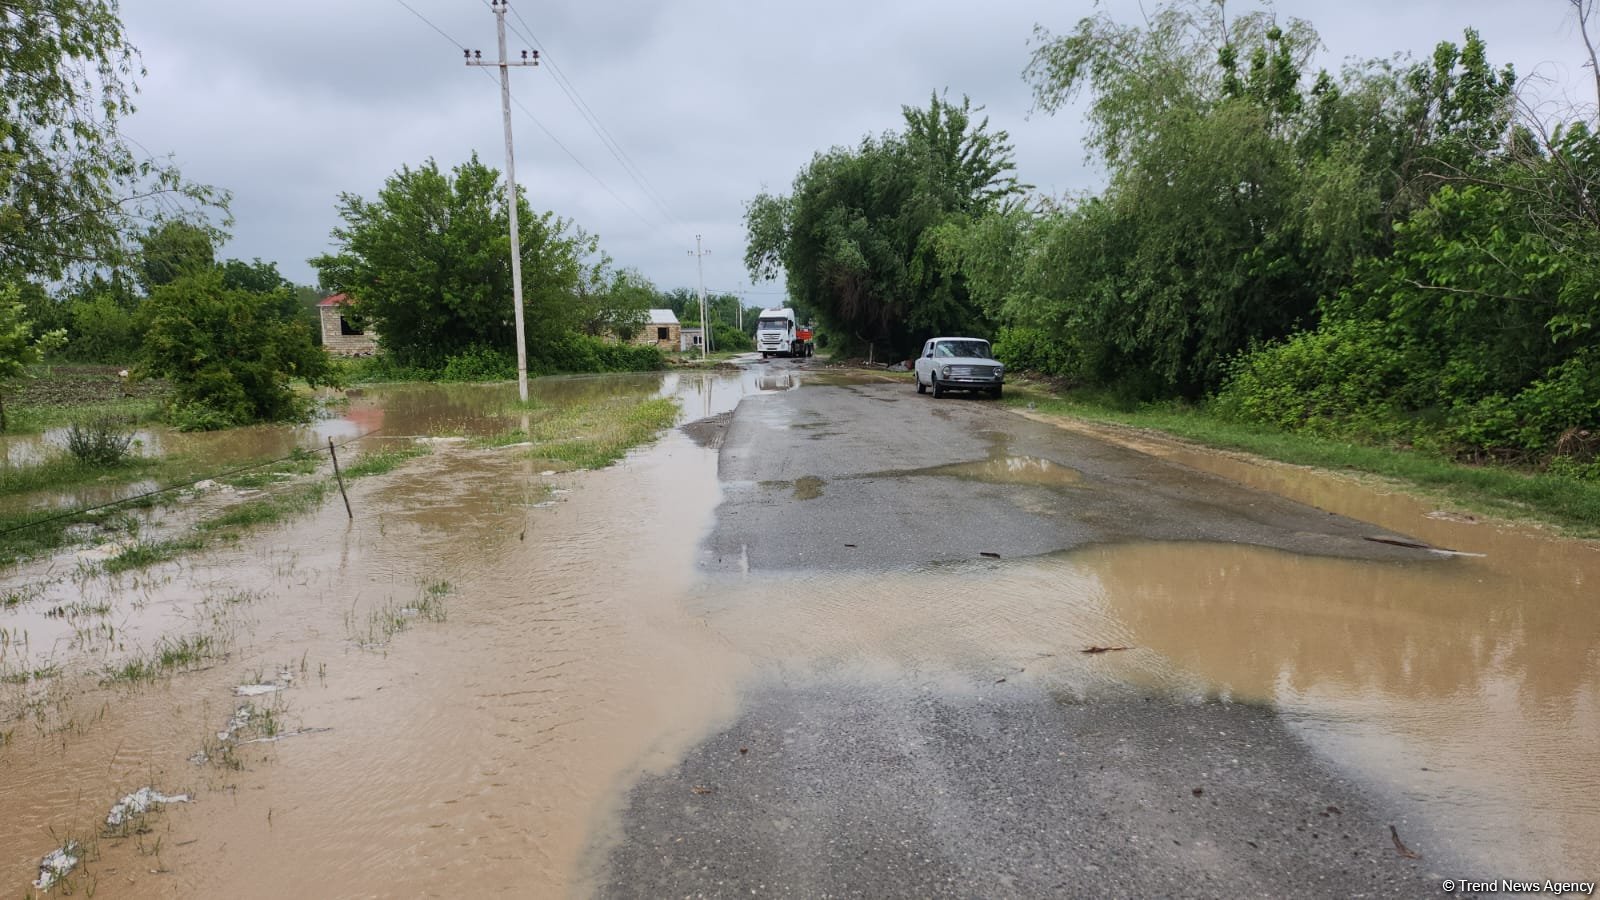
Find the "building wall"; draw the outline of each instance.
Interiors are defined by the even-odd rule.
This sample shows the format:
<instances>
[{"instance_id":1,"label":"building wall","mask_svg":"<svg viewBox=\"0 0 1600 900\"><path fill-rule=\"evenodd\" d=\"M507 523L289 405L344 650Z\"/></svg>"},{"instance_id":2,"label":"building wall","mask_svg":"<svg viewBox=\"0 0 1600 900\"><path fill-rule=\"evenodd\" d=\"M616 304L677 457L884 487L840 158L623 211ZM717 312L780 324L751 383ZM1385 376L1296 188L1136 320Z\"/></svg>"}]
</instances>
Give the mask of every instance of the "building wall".
<instances>
[{"instance_id":1,"label":"building wall","mask_svg":"<svg viewBox=\"0 0 1600 900\"><path fill-rule=\"evenodd\" d=\"M321 326L323 346L328 352L343 355L365 355L377 351L376 334L369 326L363 334L355 335L344 334L342 326L342 306L325 306L320 308Z\"/></svg>"},{"instance_id":2,"label":"building wall","mask_svg":"<svg viewBox=\"0 0 1600 900\"><path fill-rule=\"evenodd\" d=\"M656 346L660 349L667 351L674 351L678 349L680 336L680 325L676 324L659 325L653 324L647 324L640 329L633 339L634 344L649 346ZM661 329L665 329L666 337L661 336Z\"/></svg>"}]
</instances>

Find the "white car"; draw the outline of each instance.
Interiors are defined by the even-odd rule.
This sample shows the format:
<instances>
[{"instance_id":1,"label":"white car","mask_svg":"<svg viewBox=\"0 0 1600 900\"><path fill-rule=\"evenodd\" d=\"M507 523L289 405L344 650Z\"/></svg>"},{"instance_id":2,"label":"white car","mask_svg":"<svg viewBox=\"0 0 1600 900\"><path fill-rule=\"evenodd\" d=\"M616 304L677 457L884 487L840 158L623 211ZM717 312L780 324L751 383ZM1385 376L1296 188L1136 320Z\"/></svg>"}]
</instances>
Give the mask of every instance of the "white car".
<instances>
[{"instance_id":1,"label":"white car","mask_svg":"<svg viewBox=\"0 0 1600 900\"><path fill-rule=\"evenodd\" d=\"M937 337L926 342L914 368L918 394L931 389L935 398L950 390L986 391L996 398L1002 397L1004 374L1004 366L992 357L989 342L982 339L962 337Z\"/></svg>"}]
</instances>

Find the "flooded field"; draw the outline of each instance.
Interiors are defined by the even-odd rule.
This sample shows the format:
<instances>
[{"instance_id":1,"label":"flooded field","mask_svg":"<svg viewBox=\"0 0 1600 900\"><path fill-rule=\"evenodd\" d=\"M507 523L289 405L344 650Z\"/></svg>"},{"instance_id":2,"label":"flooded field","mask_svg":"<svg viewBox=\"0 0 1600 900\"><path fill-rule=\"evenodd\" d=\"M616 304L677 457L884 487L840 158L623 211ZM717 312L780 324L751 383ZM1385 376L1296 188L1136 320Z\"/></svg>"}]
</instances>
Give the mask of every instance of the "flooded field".
<instances>
[{"instance_id":1,"label":"flooded field","mask_svg":"<svg viewBox=\"0 0 1600 900\"><path fill-rule=\"evenodd\" d=\"M335 495L310 512L242 540L140 571L107 577L60 556L1 573L0 676L0 894L23 895L49 852L72 846L80 862L55 889L120 896L548 896L583 892L624 790L643 772L663 769L738 713L746 689L767 680L829 679L937 685L941 691L981 693L1033 686L1065 698L1135 690L1273 704L1327 757L1428 813L1433 844L1543 878L1600 874L1600 545L1436 516L1430 505L1338 479L1155 443L1142 448L1473 555L1388 564L1305 557L1244 546L1161 543L1097 546L1074 553L873 573L705 574L696 563L720 496L716 442L674 431L607 470L565 473L488 439L518 425L509 386L373 388L317 428L266 430L255 440L289 448L364 433L351 455L424 439L433 452L351 487L352 521ZM555 406L623 393L677 397L685 420L763 413L763 395L805 387L806 372L750 371L536 380L536 396ZM989 457L926 474L1076 491L1080 475L1057 460L1011 456L1000 434ZM113 804L143 788L187 797L108 827ZM850 485L801 478L772 490L773 503L802 503ZM148 677L130 663L173 661Z\"/></svg>"}]
</instances>

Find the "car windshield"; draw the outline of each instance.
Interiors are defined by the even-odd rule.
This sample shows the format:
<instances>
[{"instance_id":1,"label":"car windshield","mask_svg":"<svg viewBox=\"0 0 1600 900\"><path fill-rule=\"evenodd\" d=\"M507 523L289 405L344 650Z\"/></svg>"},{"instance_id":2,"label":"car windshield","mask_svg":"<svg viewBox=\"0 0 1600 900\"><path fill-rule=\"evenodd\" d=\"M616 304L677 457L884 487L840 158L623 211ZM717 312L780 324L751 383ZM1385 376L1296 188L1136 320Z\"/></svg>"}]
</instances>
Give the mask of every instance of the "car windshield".
<instances>
[{"instance_id":1,"label":"car windshield","mask_svg":"<svg viewBox=\"0 0 1600 900\"><path fill-rule=\"evenodd\" d=\"M959 340L957 341L941 341L936 346L936 356L946 358L989 358L989 342L978 340Z\"/></svg>"},{"instance_id":2,"label":"car windshield","mask_svg":"<svg viewBox=\"0 0 1600 900\"><path fill-rule=\"evenodd\" d=\"M759 327L766 329L773 329L786 330L788 320L780 318L764 318L759 321Z\"/></svg>"}]
</instances>

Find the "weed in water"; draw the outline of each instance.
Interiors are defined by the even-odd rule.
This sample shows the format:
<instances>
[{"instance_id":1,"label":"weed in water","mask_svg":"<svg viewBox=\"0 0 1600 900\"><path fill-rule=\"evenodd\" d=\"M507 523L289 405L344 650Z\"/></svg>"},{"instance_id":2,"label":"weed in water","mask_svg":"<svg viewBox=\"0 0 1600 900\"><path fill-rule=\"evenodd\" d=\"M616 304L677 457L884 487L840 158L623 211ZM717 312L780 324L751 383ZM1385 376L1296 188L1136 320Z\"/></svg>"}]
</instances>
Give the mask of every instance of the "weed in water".
<instances>
[{"instance_id":1,"label":"weed in water","mask_svg":"<svg viewBox=\"0 0 1600 900\"><path fill-rule=\"evenodd\" d=\"M82 464L97 468L108 468L120 465L128 458L135 435L125 421L110 417L103 417L85 422L73 421L68 429L66 437L66 448L73 458Z\"/></svg>"},{"instance_id":2,"label":"weed in water","mask_svg":"<svg viewBox=\"0 0 1600 900\"><path fill-rule=\"evenodd\" d=\"M341 470L347 479L356 479L364 477L386 474L408 460L430 454L430 448L423 446L415 446L398 449L364 453L354 462Z\"/></svg>"},{"instance_id":3,"label":"weed in water","mask_svg":"<svg viewBox=\"0 0 1600 900\"><path fill-rule=\"evenodd\" d=\"M174 639L163 639L150 654L137 656L104 671L102 684L128 683L133 684L152 680L175 672L195 669L207 660L223 655L225 648L221 639L208 635L195 635Z\"/></svg>"},{"instance_id":4,"label":"weed in water","mask_svg":"<svg viewBox=\"0 0 1600 900\"><path fill-rule=\"evenodd\" d=\"M205 542L196 536L176 539L139 542L101 563L102 570L108 574L118 574L126 571L145 568L173 559L186 552L203 549Z\"/></svg>"}]
</instances>

